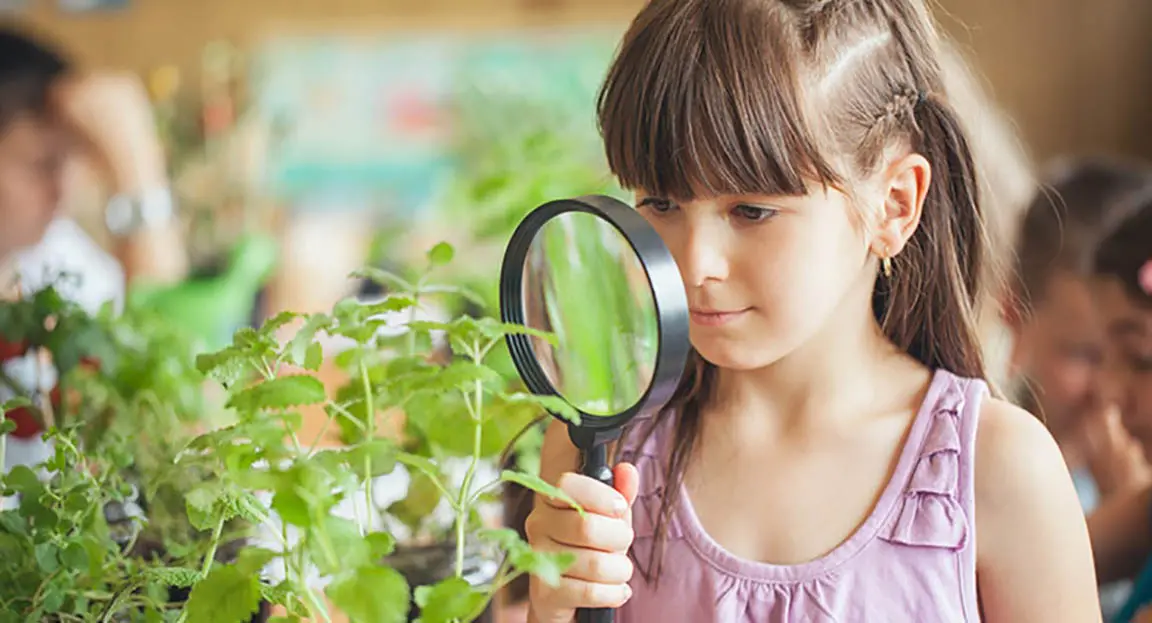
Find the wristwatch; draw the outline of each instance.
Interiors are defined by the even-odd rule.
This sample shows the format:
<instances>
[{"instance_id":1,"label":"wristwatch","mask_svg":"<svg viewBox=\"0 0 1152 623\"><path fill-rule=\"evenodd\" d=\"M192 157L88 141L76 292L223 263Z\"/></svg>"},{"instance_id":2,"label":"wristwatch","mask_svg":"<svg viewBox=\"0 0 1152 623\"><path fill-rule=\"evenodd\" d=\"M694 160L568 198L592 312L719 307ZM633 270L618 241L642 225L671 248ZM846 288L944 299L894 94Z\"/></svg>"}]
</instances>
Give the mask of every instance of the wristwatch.
<instances>
[{"instance_id":1,"label":"wristwatch","mask_svg":"<svg viewBox=\"0 0 1152 623\"><path fill-rule=\"evenodd\" d=\"M105 223L110 233L115 237L123 237L150 228L169 223L176 215L175 199L170 189L166 187L158 187L135 193L126 193L114 195L108 202L105 211Z\"/></svg>"}]
</instances>

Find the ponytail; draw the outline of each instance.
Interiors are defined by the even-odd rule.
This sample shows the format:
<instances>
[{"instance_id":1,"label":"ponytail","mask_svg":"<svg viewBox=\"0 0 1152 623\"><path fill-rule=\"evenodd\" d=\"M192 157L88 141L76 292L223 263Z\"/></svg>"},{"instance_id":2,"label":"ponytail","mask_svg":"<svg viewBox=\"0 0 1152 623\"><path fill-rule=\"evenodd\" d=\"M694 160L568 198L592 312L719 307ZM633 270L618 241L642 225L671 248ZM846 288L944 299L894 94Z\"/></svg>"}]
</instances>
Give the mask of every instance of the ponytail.
<instances>
[{"instance_id":1,"label":"ponytail","mask_svg":"<svg viewBox=\"0 0 1152 623\"><path fill-rule=\"evenodd\" d=\"M914 149L928 159L932 172L920 224L903 252L894 259L891 277L878 277L873 309L886 335L897 345L926 366L945 369L962 376L984 378L985 372L976 326L976 311L985 245L984 225L979 205L977 173L970 147L954 110L936 95L929 93L920 97L914 107Z\"/></svg>"}]
</instances>

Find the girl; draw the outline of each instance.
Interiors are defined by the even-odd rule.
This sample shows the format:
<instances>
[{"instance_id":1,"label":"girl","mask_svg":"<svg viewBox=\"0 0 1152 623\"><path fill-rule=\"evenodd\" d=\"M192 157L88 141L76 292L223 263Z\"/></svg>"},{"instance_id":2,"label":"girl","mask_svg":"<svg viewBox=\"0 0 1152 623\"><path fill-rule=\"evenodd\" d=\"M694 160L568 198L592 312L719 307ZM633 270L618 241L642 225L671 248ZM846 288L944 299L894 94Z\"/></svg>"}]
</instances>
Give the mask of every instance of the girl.
<instances>
[{"instance_id":1,"label":"girl","mask_svg":"<svg viewBox=\"0 0 1152 623\"><path fill-rule=\"evenodd\" d=\"M934 25L922 0L652 0L632 23L601 93L599 113L609 164L678 260L692 309L691 339L698 359L671 407L636 424L620 444L615 490L572 473L578 458L560 426L551 427L542 454L542 473L588 510L584 516L553 499L540 498L526 525L530 540L540 550L572 552L577 560L556 587L533 583L530 614L537 623L571 622L574 608L620 606L623 623L785 621L895 622L964 621L1075 623L1101 620L1084 520L1057 446L1036 418L987 395L972 319L984 238L969 147L942 87Z\"/></svg>"},{"instance_id":2,"label":"girl","mask_svg":"<svg viewBox=\"0 0 1152 623\"><path fill-rule=\"evenodd\" d=\"M1152 193L1147 193L1136 202L1138 210L1113 228L1096 251L1095 268L1098 279L1094 294L1109 340L1107 378L1115 395L1119 398L1125 425L1140 442L1145 454L1152 459ZM1105 506L1092 519L1094 548L1101 577L1108 578L1130 574L1144 557L1152 551L1152 528L1149 510L1152 506L1152 491L1146 490L1141 493ZM1128 602L1113 620L1122 623L1130 621L1138 609L1152 603L1152 561L1139 576ZM1152 620L1152 612L1145 611L1145 616Z\"/></svg>"},{"instance_id":3,"label":"girl","mask_svg":"<svg viewBox=\"0 0 1152 623\"><path fill-rule=\"evenodd\" d=\"M1132 209L1133 197L1152 187L1152 172L1141 163L1095 158L1062 163L1049 177L1049 188L1037 194L1028 208L1020 228L1017 249L1017 278L1008 315L1015 334L1012 367L1021 380L1021 402L1040 414L1062 450L1073 475L1084 512L1094 511L1101 498L1147 481L1147 468L1136 444L1120 425L1115 405L1105 404L1093 387L1104 353L1105 337L1089 286L1094 248L1103 230Z\"/></svg>"}]
</instances>

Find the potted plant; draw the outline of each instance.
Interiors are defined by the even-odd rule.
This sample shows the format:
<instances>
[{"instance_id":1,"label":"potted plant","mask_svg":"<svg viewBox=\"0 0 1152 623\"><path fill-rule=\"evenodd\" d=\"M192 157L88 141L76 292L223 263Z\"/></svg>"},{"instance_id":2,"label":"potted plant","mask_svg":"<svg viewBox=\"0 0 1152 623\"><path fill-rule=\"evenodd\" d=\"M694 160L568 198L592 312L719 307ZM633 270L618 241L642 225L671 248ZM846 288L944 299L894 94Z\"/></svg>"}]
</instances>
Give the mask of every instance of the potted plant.
<instances>
[{"instance_id":1,"label":"potted plant","mask_svg":"<svg viewBox=\"0 0 1152 623\"><path fill-rule=\"evenodd\" d=\"M427 271L415 282L374 269L360 275L390 284L392 292L378 301L343 300L328 314L280 314L259 329L239 331L229 348L199 357L200 369L223 384L238 423L203 434L190 445L180 464L209 462L222 472L222 479L192 491L187 504L196 524L216 535L231 518L244 517L262 527L267 548L246 548L234 564L206 563L194 576L187 608L190 621L211 611L217 622L243 616L262 596L284 607L290 617L328 619L327 601L357 622L409 621L413 603L424 623L476 621L500 589L527 572L557 582L570 557L534 552L513 530L483 526L480 513L486 499L497 499L500 484L511 482L566 499L566 495L531 474L507 469L486 483L477 479L485 463L493 464L511 438L545 408L574 417L574 412L559 400L508 390L506 379L485 363L508 332L528 329L464 315L447 322L412 320L425 297L468 296L457 288L432 282L433 272L452 261L453 248L439 243L427 255ZM373 482L403 465L412 478L406 497L388 506L385 516L409 522L410 534L428 528L430 549L398 548L386 522L377 521ZM299 407L322 404L329 421L350 424L361 433L347 447L323 449L299 443ZM315 373L326 359L321 335L341 338L351 346L334 357L349 372L352 383L332 397ZM490 577L468 575L471 551L492 552L497 567ZM427 526L433 501L451 510L449 548L437 528ZM386 412L405 419L402 439L382 437L378 416ZM280 581L263 592L250 572L256 561L274 570ZM439 573L418 577L412 560L436 561L444 550L451 554ZM292 339L280 341L274 336L293 321L300 324ZM226 595L238 596L235 611L221 613L218 606ZM396 315L408 316L403 333L383 330L394 325ZM450 357L432 348L441 337L450 345ZM339 511L349 501L351 513Z\"/></svg>"},{"instance_id":2,"label":"potted plant","mask_svg":"<svg viewBox=\"0 0 1152 623\"><path fill-rule=\"evenodd\" d=\"M47 288L28 297L0 305L0 330L7 343L19 345L16 355L38 367L58 378L52 388L36 379L30 384L4 374L7 393L20 396L2 406L4 414L33 421L44 433L48 458L40 465L18 465L0 477L0 494L7 500L0 514L0 621L146 621L179 607L181 579L169 572L203 556L208 540L194 530L185 513L183 497L195 484L215 477L199 470L172 474L173 459L192 437L194 427L210 427L211 402L203 391L203 378L193 365L191 344L168 323L135 309L114 315L110 307L93 315L66 301L55 288ZM3 418L0 457L17 420Z\"/></svg>"}]
</instances>

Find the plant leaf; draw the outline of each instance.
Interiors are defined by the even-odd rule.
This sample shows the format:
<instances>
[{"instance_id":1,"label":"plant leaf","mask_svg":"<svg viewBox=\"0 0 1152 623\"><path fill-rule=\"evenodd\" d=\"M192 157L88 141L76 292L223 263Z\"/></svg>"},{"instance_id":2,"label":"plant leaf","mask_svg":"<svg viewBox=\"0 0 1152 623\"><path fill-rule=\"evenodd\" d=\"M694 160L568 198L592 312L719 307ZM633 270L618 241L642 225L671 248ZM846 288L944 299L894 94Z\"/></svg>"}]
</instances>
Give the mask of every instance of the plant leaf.
<instances>
[{"instance_id":1,"label":"plant leaf","mask_svg":"<svg viewBox=\"0 0 1152 623\"><path fill-rule=\"evenodd\" d=\"M194 585L202 577L200 571L193 569L181 567L155 567L145 570L145 575L150 580L167 587L185 588Z\"/></svg>"},{"instance_id":2,"label":"plant leaf","mask_svg":"<svg viewBox=\"0 0 1152 623\"><path fill-rule=\"evenodd\" d=\"M432 247L427 253L427 257L431 266L435 267L445 265L449 263L453 260L455 253L454 247L446 242L440 242Z\"/></svg>"},{"instance_id":3,"label":"plant leaf","mask_svg":"<svg viewBox=\"0 0 1152 623\"><path fill-rule=\"evenodd\" d=\"M415 290L415 286L400 276L386 270L375 267L366 267L353 272L351 276L357 278L368 280L383 286L391 286L404 292L411 292Z\"/></svg>"},{"instance_id":4,"label":"plant leaf","mask_svg":"<svg viewBox=\"0 0 1152 623\"><path fill-rule=\"evenodd\" d=\"M319 403L327 399L323 383L318 379L309 375L295 375L280 377L264 381L232 395L226 406L242 411L251 412L265 409L272 410Z\"/></svg>"},{"instance_id":5,"label":"plant leaf","mask_svg":"<svg viewBox=\"0 0 1152 623\"><path fill-rule=\"evenodd\" d=\"M233 565L215 567L206 577L192 588L186 605L187 623L242 623L248 621L253 614L257 612L261 596L258 578L256 574L246 574Z\"/></svg>"},{"instance_id":6,"label":"plant leaf","mask_svg":"<svg viewBox=\"0 0 1152 623\"><path fill-rule=\"evenodd\" d=\"M546 482L538 476L510 470L505 470L501 473L500 480L504 482L512 482L518 484L535 492L567 503L583 516L585 512L575 499L559 488Z\"/></svg>"},{"instance_id":7,"label":"plant leaf","mask_svg":"<svg viewBox=\"0 0 1152 623\"><path fill-rule=\"evenodd\" d=\"M464 578L452 577L438 583L422 595L424 603L420 614L422 623L451 623L456 620L468 620L470 616L480 612L489 597L487 593L476 590Z\"/></svg>"},{"instance_id":8,"label":"plant leaf","mask_svg":"<svg viewBox=\"0 0 1152 623\"><path fill-rule=\"evenodd\" d=\"M499 397L503 401L514 404L534 404L554 415L578 425L581 419L580 413L566 401L558 396L538 395L519 392Z\"/></svg>"},{"instance_id":9,"label":"plant leaf","mask_svg":"<svg viewBox=\"0 0 1152 623\"><path fill-rule=\"evenodd\" d=\"M333 603L349 616L352 623L406 623L409 609L409 585L401 574L393 569L381 567L361 567L346 577L340 579L328 586L326 593Z\"/></svg>"},{"instance_id":10,"label":"plant leaf","mask_svg":"<svg viewBox=\"0 0 1152 623\"><path fill-rule=\"evenodd\" d=\"M323 350L322 345L318 342L314 342L308 346L303 362L303 366L310 371L318 371L323 362Z\"/></svg>"},{"instance_id":11,"label":"plant leaf","mask_svg":"<svg viewBox=\"0 0 1152 623\"><path fill-rule=\"evenodd\" d=\"M332 325L332 319L324 314L313 314L308 317L304 324L297 332L286 348L290 361L297 365L302 365L308 368L314 369L307 365L309 349L315 344L315 337L319 332L327 330Z\"/></svg>"}]
</instances>

